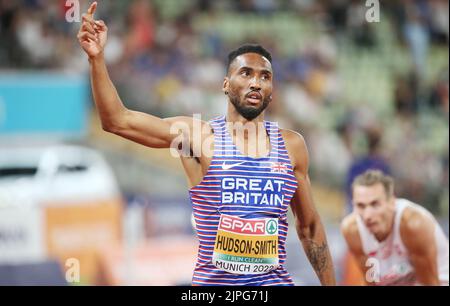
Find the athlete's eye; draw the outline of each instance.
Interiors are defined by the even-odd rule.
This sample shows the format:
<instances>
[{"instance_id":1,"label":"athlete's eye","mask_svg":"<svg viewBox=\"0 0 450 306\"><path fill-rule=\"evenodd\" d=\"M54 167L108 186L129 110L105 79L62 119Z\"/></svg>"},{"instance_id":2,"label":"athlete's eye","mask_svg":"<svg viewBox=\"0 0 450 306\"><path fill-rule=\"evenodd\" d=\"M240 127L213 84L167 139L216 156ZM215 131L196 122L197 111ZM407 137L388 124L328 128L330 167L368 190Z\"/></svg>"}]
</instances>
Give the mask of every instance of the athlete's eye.
<instances>
[{"instance_id":1,"label":"athlete's eye","mask_svg":"<svg viewBox=\"0 0 450 306\"><path fill-rule=\"evenodd\" d=\"M250 74L251 73L247 70L243 70L242 72L241 70L241 75L245 76L249 76Z\"/></svg>"}]
</instances>

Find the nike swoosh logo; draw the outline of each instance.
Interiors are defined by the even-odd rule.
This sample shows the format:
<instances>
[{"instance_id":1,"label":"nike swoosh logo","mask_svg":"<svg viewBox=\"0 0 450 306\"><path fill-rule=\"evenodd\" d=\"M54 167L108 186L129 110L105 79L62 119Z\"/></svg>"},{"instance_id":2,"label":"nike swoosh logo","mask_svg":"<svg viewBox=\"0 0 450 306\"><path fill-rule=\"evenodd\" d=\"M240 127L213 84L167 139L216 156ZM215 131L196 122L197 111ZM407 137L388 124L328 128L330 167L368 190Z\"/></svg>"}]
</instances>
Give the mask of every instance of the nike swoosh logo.
<instances>
[{"instance_id":1,"label":"nike swoosh logo","mask_svg":"<svg viewBox=\"0 0 450 306\"><path fill-rule=\"evenodd\" d=\"M222 165L222 169L224 170L228 170L232 169L232 168L240 165L246 162L247 161L245 161L241 162L232 164L226 164L226 163L225 161Z\"/></svg>"}]
</instances>

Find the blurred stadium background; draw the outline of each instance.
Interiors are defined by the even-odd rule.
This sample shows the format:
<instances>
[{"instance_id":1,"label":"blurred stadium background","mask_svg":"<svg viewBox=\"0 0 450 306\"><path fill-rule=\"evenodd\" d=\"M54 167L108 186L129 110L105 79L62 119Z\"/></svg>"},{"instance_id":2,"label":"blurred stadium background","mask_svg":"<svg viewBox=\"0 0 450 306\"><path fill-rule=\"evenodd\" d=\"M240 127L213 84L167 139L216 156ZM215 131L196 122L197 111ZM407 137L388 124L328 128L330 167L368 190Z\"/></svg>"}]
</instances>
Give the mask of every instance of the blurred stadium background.
<instances>
[{"instance_id":1,"label":"blurred stadium background","mask_svg":"<svg viewBox=\"0 0 450 306\"><path fill-rule=\"evenodd\" d=\"M397 195L420 203L435 214L448 234L449 191L448 186L449 83L448 66L449 23L448 0L418 0L380 1L380 22L368 23L364 17L368 8L363 0L229 0L164 0L100 1L96 18L105 20L110 29L106 54L110 73L127 107L164 117L201 113L204 121L226 112L226 102L221 90L225 58L228 51L245 42L259 43L271 50L274 60L276 98L268 113L269 118L304 135L309 146L315 202L326 226L340 284L358 284L339 232L339 222L351 208L348 202L349 180L365 168L377 167L392 174L396 180ZM88 60L75 39L80 23L66 21L69 0L0 0L0 284L53 284L174 285L189 284L195 259L197 243L190 221L191 208L181 164L165 150L148 149L102 131L90 96ZM297 285L314 285L318 282L305 257L295 230L291 227L288 238L288 267ZM89 1L79 1L82 12L87 9Z\"/></svg>"}]
</instances>

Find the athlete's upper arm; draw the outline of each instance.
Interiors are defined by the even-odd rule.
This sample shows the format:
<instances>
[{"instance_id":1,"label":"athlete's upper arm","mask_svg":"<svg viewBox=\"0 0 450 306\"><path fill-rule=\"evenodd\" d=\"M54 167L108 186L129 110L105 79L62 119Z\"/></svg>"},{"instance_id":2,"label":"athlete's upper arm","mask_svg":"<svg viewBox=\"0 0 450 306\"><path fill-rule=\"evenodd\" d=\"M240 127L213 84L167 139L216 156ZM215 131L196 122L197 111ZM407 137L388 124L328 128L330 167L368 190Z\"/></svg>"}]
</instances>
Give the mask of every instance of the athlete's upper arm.
<instances>
[{"instance_id":1,"label":"athlete's upper arm","mask_svg":"<svg viewBox=\"0 0 450 306\"><path fill-rule=\"evenodd\" d=\"M307 147L303 136L295 132L288 130L283 130L283 135L285 139L286 145L294 170L294 174L297 180L298 185L291 201L291 208L297 221L301 227L307 227L315 221L317 217L317 213L312 198L311 185L308 172L309 170L309 157Z\"/></svg>"},{"instance_id":2,"label":"athlete's upper arm","mask_svg":"<svg viewBox=\"0 0 450 306\"><path fill-rule=\"evenodd\" d=\"M178 138L181 140L183 136L183 130L185 133L190 133L190 128L192 125L192 118L188 117L176 117L164 119L148 114L136 111L126 110L121 117L120 124L116 124L113 128L108 131L143 145L154 148L169 148Z\"/></svg>"},{"instance_id":3,"label":"athlete's upper arm","mask_svg":"<svg viewBox=\"0 0 450 306\"><path fill-rule=\"evenodd\" d=\"M439 285L438 269L437 264L437 247L434 234L435 229L435 225L432 219L428 216L416 210L409 209L403 214L400 228L400 232L402 240L409 253L409 260L415 271L417 279L422 285Z\"/></svg>"},{"instance_id":4,"label":"athlete's upper arm","mask_svg":"<svg viewBox=\"0 0 450 306\"><path fill-rule=\"evenodd\" d=\"M361 272L364 277L364 282L369 285L372 283L368 283L365 275L367 271L368 266L366 266L368 258L368 256L364 253L361 240L357 226L356 217L353 213L345 218L341 223L341 227L340 229L343 236L350 252L354 258Z\"/></svg>"}]
</instances>

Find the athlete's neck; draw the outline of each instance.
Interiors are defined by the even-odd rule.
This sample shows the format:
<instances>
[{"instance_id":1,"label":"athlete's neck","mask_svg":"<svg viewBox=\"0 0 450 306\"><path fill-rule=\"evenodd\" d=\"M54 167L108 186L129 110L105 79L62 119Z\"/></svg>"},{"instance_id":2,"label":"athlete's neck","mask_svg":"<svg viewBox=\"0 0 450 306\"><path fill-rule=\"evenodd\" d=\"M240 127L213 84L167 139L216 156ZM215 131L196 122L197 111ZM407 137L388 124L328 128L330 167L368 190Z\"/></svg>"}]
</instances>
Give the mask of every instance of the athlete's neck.
<instances>
[{"instance_id":1,"label":"athlete's neck","mask_svg":"<svg viewBox=\"0 0 450 306\"><path fill-rule=\"evenodd\" d=\"M266 130L264 124L264 111L257 117L252 120L245 119L241 114L240 115L234 107L229 107L227 112L226 119L228 125L229 131L232 135L242 135L246 140L266 136Z\"/></svg>"}]
</instances>

